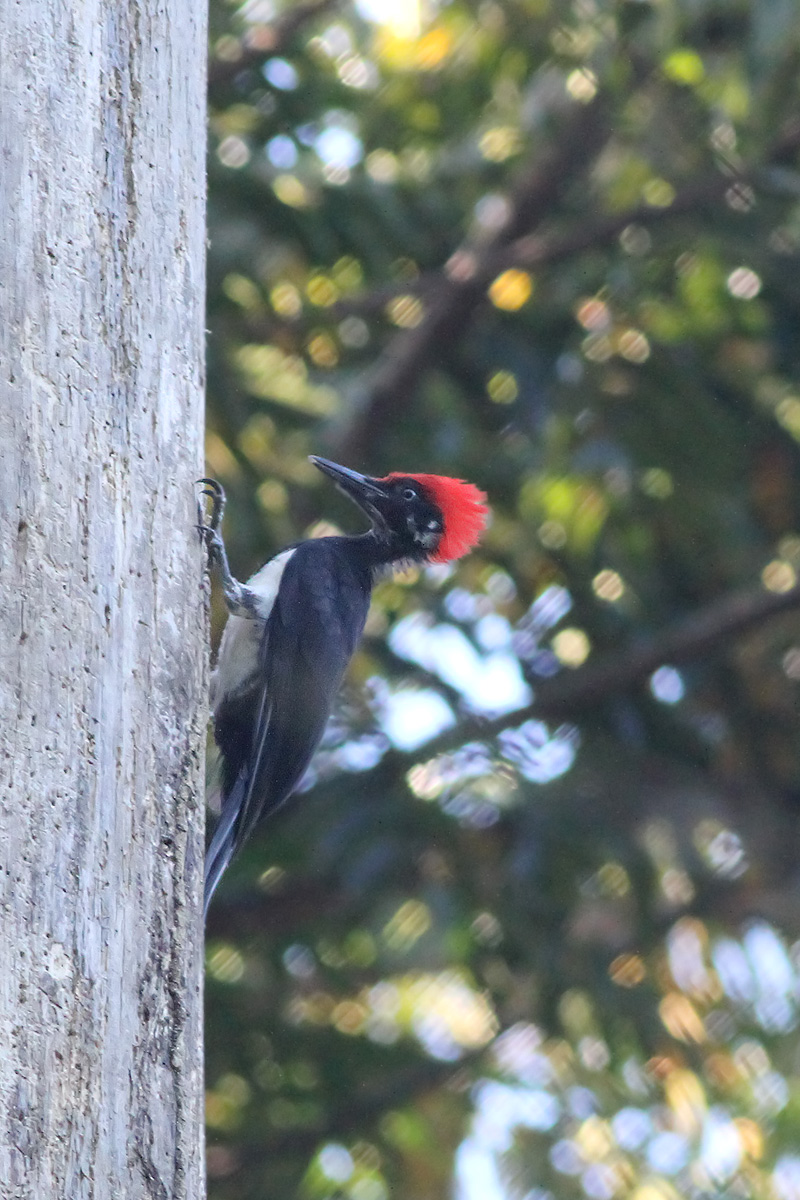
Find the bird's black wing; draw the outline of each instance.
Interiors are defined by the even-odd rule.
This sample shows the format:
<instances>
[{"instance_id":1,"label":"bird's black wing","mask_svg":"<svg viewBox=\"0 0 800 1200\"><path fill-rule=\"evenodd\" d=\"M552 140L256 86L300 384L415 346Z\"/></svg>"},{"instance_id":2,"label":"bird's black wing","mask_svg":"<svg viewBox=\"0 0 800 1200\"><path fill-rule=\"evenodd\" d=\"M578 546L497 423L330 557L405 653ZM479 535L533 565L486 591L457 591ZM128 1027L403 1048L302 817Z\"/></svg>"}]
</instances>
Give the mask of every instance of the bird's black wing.
<instances>
[{"instance_id":1,"label":"bird's black wing","mask_svg":"<svg viewBox=\"0 0 800 1200\"><path fill-rule=\"evenodd\" d=\"M221 818L208 852L206 871L206 905L228 862L258 824L288 798L301 779L321 739L340 683L362 632L369 605L370 580L367 574L354 568L321 539L301 544L287 563L272 611L265 625L261 644L258 688L229 703L250 706L252 735L247 754L233 754L239 773L226 784ZM223 701L217 716L218 738L225 756L224 731L226 724L241 730L243 722L232 720Z\"/></svg>"}]
</instances>

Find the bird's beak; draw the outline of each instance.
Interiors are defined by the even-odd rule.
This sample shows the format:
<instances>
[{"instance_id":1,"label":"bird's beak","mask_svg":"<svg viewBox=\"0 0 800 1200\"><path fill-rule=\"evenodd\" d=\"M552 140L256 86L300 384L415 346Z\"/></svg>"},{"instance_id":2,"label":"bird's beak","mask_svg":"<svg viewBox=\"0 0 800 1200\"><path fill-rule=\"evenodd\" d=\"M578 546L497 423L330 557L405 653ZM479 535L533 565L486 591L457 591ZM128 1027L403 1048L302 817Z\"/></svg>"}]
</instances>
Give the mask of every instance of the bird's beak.
<instances>
[{"instance_id":1,"label":"bird's beak","mask_svg":"<svg viewBox=\"0 0 800 1200\"><path fill-rule=\"evenodd\" d=\"M308 458L318 469L332 478L342 492L350 498L372 518L381 518L374 502L385 499L385 493L378 480L320 457L312 455Z\"/></svg>"}]
</instances>

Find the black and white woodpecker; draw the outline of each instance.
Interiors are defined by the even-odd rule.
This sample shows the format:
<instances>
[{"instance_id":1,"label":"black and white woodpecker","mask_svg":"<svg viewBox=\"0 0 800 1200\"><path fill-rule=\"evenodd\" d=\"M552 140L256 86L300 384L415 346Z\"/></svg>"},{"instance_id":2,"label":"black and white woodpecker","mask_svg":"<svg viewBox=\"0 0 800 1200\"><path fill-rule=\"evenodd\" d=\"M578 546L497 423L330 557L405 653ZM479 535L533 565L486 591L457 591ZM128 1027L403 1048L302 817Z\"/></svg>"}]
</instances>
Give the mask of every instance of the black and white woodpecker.
<instances>
[{"instance_id":1,"label":"black and white woodpecker","mask_svg":"<svg viewBox=\"0 0 800 1200\"><path fill-rule=\"evenodd\" d=\"M310 460L370 517L371 529L359 535L312 538L284 549L243 584L232 576L220 530L225 501L223 487L211 479L200 480L212 502L208 521L201 526L211 564L218 570L229 615L220 645L210 693L215 737L221 756L221 814L206 856L205 910L228 863L259 823L287 800L300 781L322 737L337 692L365 625L373 582L390 568L405 563L441 563L461 557L476 544L487 518L486 496L470 483L436 475L394 473L382 478L372 478L313 455Z\"/></svg>"}]
</instances>

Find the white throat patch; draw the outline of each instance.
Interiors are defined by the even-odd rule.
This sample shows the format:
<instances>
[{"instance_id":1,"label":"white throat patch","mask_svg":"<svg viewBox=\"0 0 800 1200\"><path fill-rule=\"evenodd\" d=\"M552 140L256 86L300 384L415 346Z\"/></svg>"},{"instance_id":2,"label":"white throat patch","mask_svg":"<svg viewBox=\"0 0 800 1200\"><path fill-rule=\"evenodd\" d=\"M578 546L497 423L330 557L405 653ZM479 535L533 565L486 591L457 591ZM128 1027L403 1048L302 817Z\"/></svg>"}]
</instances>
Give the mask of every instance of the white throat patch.
<instances>
[{"instance_id":1,"label":"white throat patch","mask_svg":"<svg viewBox=\"0 0 800 1200\"><path fill-rule=\"evenodd\" d=\"M415 542L423 547L427 550L434 548L442 535L442 530L438 521L429 521L424 531L418 528L412 517L409 517L407 521L408 527Z\"/></svg>"}]
</instances>

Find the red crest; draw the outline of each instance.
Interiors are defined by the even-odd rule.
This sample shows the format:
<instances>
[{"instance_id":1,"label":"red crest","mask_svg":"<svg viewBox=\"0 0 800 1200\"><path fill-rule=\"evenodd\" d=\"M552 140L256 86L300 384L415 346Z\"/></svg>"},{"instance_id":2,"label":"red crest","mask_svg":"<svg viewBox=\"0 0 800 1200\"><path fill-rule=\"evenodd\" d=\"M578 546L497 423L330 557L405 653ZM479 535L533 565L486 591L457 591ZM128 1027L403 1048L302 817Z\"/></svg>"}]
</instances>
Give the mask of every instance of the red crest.
<instances>
[{"instance_id":1,"label":"red crest","mask_svg":"<svg viewBox=\"0 0 800 1200\"><path fill-rule=\"evenodd\" d=\"M405 478L416 480L428 497L441 511L443 519L443 531L435 552L429 556L429 562L444 563L461 557L474 547L487 523L489 512L486 495L474 485L458 479L428 474L408 474L393 471L386 479Z\"/></svg>"}]
</instances>

